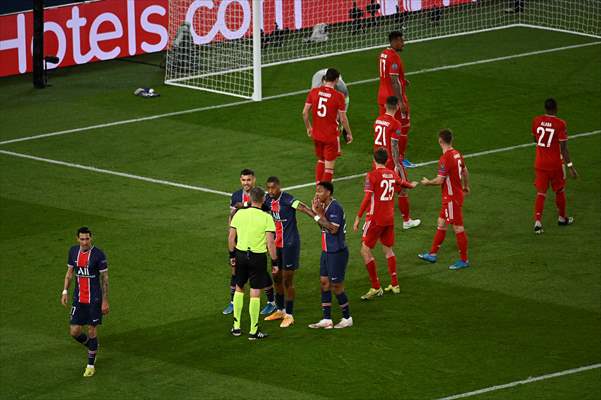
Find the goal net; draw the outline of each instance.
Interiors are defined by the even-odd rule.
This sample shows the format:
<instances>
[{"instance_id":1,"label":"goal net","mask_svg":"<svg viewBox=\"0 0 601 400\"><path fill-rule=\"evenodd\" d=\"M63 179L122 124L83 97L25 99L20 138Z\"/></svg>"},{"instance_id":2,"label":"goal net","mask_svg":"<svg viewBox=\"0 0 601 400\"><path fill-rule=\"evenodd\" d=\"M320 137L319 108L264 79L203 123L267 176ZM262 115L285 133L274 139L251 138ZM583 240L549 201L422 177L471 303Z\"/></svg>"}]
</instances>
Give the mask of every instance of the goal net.
<instances>
[{"instance_id":1,"label":"goal net","mask_svg":"<svg viewBox=\"0 0 601 400\"><path fill-rule=\"evenodd\" d=\"M381 47L386 46L388 32L395 30L403 31L406 41L412 42L466 34L523 25L534 26L600 37L601 0L308 0L170 0L169 19L169 43L166 62L166 83L246 98L261 99L261 72L264 67Z\"/></svg>"}]
</instances>

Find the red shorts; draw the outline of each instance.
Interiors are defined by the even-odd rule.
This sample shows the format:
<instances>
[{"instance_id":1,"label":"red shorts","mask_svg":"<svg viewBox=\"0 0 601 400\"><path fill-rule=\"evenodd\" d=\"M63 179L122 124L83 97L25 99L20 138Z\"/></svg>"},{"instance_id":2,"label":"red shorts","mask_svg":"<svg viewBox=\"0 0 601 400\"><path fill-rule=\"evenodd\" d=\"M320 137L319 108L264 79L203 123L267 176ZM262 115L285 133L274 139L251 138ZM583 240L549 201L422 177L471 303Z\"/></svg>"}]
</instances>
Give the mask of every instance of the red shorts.
<instances>
[{"instance_id":1,"label":"red shorts","mask_svg":"<svg viewBox=\"0 0 601 400\"><path fill-rule=\"evenodd\" d=\"M391 247L394 245L394 225L383 226L377 225L374 222L367 219L365 224L363 230L362 240L365 245L371 249L373 249L379 239L384 246Z\"/></svg>"},{"instance_id":2,"label":"red shorts","mask_svg":"<svg viewBox=\"0 0 601 400\"><path fill-rule=\"evenodd\" d=\"M401 122L402 128L402 134L406 135L409 131L410 127L410 112L409 105L407 102L406 106L407 108L407 112L403 115L400 110L400 109L395 113L394 117L400 122ZM381 115L385 113L386 112L386 108L384 104L378 104L379 111L379 115Z\"/></svg>"},{"instance_id":3,"label":"red shorts","mask_svg":"<svg viewBox=\"0 0 601 400\"><path fill-rule=\"evenodd\" d=\"M535 179L534 184L538 192L542 193L546 193L549 186L550 185L553 191L557 192L561 190L565 187L565 172L564 167L553 170L549 170L535 169Z\"/></svg>"},{"instance_id":4,"label":"red shorts","mask_svg":"<svg viewBox=\"0 0 601 400\"><path fill-rule=\"evenodd\" d=\"M439 216L441 218L445 220L447 224L451 224L457 226L463 226L462 205L455 201L451 200L452 201L443 202Z\"/></svg>"},{"instance_id":5,"label":"red shorts","mask_svg":"<svg viewBox=\"0 0 601 400\"><path fill-rule=\"evenodd\" d=\"M314 140L315 153L319 160L332 161L336 160L341 154L340 141L338 137L337 140L333 142L325 142Z\"/></svg>"}]
</instances>

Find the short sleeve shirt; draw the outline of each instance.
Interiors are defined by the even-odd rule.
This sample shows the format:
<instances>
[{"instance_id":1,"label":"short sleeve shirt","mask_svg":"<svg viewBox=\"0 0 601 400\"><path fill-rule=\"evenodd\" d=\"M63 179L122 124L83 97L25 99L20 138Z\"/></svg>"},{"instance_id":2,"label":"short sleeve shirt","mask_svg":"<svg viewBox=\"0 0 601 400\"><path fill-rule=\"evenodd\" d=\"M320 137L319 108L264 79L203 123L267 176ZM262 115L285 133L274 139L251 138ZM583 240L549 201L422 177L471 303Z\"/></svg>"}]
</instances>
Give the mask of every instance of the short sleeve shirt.
<instances>
[{"instance_id":1,"label":"short sleeve shirt","mask_svg":"<svg viewBox=\"0 0 601 400\"><path fill-rule=\"evenodd\" d=\"M274 221L271 215L254 206L250 208L238 210L232 219L230 226L236 229L237 237L236 249L243 251L251 250L254 253L267 253L266 232L276 232Z\"/></svg>"}]
</instances>

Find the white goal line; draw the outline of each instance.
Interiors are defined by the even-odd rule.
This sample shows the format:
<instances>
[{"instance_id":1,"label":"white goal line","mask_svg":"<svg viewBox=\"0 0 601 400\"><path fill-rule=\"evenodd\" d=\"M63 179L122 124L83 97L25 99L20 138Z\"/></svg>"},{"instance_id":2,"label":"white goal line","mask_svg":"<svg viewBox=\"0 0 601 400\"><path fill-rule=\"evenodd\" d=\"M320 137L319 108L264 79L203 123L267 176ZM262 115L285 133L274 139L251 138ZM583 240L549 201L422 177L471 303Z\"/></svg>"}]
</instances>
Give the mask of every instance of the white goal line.
<instances>
[{"instance_id":1,"label":"white goal line","mask_svg":"<svg viewBox=\"0 0 601 400\"><path fill-rule=\"evenodd\" d=\"M104 128L141 122L187 114L243 105L255 102L252 100L243 100L235 102L195 108L184 110L118 121L59 131L0 141L0 146L20 142L35 140L50 137ZM585 43L559 47L504 56L456 64L423 69L406 73L406 76L418 75L427 73L460 68L483 64L496 62L519 58L586 47L593 46L601 44L601 41ZM301 90L265 97L262 100L271 100L308 93L308 89ZM347 85L359 85L376 81L380 78L369 79L351 82L347 82Z\"/></svg>"},{"instance_id":2,"label":"white goal line","mask_svg":"<svg viewBox=\"0 0 601 400\"><path fill-rule=\"evenodd\" d=\"M187 184L149 177L142 176L129 173L110 170L96 167L57 160L21 153L3 150L0 150L0 154L52 164L104 174L122 177L161 185L197 191L230 197L231 193L226 192L205 187ZM479 157L485 155L510 151L521 148L534 146L534 142L518 145L465 154L463 158ZM571 135L569 139L573 139L595 135L601 133L601 129L593 131ZM366 173L362 173L336 178L332 181L337 182L358 178L366 175ZM296 189L314 186L316 182L311 182L303 184L286 187L282 189L288 191ZM434 160L415 164L419 167L436 164L439 160Z\"/></svg>"},{"instance_id":3,"label":"white goal line","mask_svg":"<svg viewBox=\"0 0 601 400\"><path fill-rule=\"evenodd\" d=\"M596 369L601 368L601 363L594 364L553 373L535 377L530 377L526 379L512 382L505 384L493 386L469 392L454 395L438 399L436 400L453 400L470 397L490 392L509 388L540 381L559 377Z\"/></svg>"}]
</instances>

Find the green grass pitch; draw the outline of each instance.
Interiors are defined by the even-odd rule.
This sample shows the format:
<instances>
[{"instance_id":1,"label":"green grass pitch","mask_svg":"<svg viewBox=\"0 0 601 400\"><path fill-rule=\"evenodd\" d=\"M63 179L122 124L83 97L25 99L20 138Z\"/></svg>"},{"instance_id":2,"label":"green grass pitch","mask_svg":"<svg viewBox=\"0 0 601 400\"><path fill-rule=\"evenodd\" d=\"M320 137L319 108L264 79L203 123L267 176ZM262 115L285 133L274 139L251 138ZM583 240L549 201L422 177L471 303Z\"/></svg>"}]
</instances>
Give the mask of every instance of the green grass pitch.
<instances>
[{"instance_id":1,"label":"green grass pitch","mask_svg":"<svg viewBox=\"0 0 601 400\"><path fill-rule=\"evenodd\" d=\"M434 399L601 362L600 236L601 206L601 137L597 134L570 140L569 147L581 179L568 181L568 210L577 223L563 230L556 226L553 196L547 198L542 237L532 234L534 146L466 159L472 178L472 193L466 200L464 211L472 268L454 273L446 268L457 256L453 233L448 235L437 264L423 265L415 255L430 247L440 202L438 188L416 188L411 195L412 213L423 221L422 227L403 233L398 218L396 246L402 294L366 303L358 299L370 286L359 253L360 237L348 229L351 256L346 281L355 327L341 331L312 332L305 325L320 318L318 275L319 231L313 222L299 214L302 241L301 268L297 276L296 325L284 331L274 323L262 323L271 338L258 344L228 335L231 319L220 314L229 297L226 243L228 197L151 183L0 154L0 250L2 265L0 284L0 399L164 399L321 398ZM1 145L3 150L230 192L238 187L238 172L245 167L254 168L262 185L270 174L277 174L285 187L312 181L314 156L300 117L305 95L299 95ZM409 76L413 124L407 156L416 163L439 159L436 131L447 126L456 133L456 147L465 154L528 143L530 119L541 111L545 97L555 96L572 135L601 129L601 46L595 45ZM162 85L162 70L153 65L113 61L53 71L50 89L33 90L29 76L0 79L0 141L230 102L238 99ZM97 374L93 379L82 379L86 352L68 336L68 311L59 304L67 250L81 224L92 227L96 244L110 257L111 311L100 329ZM525 28L511 29L407 45L403 54L407 72L591 42L592 38ZM377 50L265 69L265 96L305 89L315 69L337 66L348 83L375 77ZM350 122L356 139L345 151L336 168L337 178L365 172L370 164L371 124L376 115L377 82L351 86ZM479 395L479 399L599 399L601 388L598 369ZM336 183L336 197L345 208L349 227L362 199L362 177ZM131 94L136 87L152 86L162 97L143 100ZM413 179L436 174L432 165L409 171ZM300 199L309 202L314 190L308 186L291 192ZM388 283L383 255L376 249L381 280ZM158 54L135 60L159 62ZM249 324L245 308L243 327Z\"/></svg>"}]
</instances>

